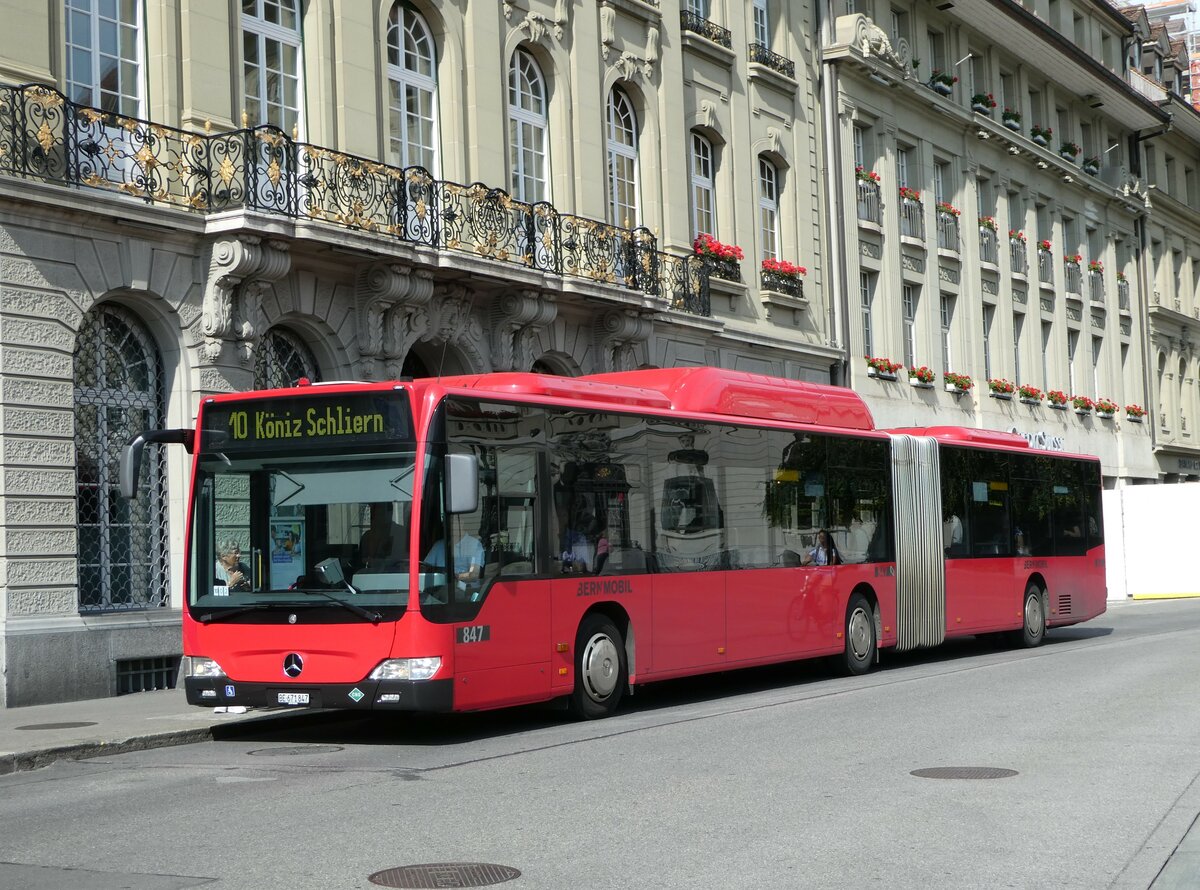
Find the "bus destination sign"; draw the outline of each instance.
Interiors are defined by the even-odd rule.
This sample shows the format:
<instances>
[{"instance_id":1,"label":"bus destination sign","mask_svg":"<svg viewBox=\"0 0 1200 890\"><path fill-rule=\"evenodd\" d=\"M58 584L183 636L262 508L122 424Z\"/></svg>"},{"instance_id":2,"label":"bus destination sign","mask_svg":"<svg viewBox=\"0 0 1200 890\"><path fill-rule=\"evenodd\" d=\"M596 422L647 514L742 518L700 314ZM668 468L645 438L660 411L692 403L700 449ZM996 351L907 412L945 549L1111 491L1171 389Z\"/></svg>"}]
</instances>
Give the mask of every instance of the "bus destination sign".
<instances>
[{"instance_id":1,"label":"bus destination sign","mask_svg":"<svg viewBox=\"0 0 1200 890\"><path fill-rule=\"evenodd\" d=\"M216 451L269 449L274 451L317 446L361 446L411 441L411 424L405 398L397 392L372 392L368 393L290 397L216 404L206 407L202 419L203 449Z\"/></svg>"}]
</instances>

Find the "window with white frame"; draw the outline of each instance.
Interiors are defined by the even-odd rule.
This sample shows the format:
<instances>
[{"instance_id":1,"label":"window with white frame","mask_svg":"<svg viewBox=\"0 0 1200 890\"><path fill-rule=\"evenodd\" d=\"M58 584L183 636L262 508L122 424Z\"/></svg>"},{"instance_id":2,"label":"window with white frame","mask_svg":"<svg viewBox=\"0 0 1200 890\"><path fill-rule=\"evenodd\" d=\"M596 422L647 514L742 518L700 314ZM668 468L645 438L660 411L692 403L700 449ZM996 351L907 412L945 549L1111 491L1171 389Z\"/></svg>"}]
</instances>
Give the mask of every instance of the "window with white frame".
<instances>
[{"instance_id":1,"label":"window with white frame","mask_svg":"<svg viewBox=\"0 0 1200 890\"><path fill-rule=\"evenodd\" d=\"M862 316L864 353L869 356L873 356L872 317L872 304L874 296L876 277L874 273L860 271L860 305Z\"/></svg>"},{"instance_id":2,"label":"window with white frame","mask_svg":"<svg viewBox=\"0 0 1200 890\"><path fill-rule=\"evenodd\" d=\"M519 49L512 54L509 70L509 142L512 194L518 200L532 203L548 200L548 163L546 146L548 125L546 88L541 69L531 54L525 50Z\"/></svg>"},{"instance_id":3,"label":"window with white frame","mask_svg":"<svg viewBox=\"0 0 1200 890\"><path fill-rule=\"evenodd\" d=\"M705 233L715 235L716 228L715 213L714 149L711 142L701 134L692 132L690 158L693 238Z\"/></svg>"},{"instance_id":4,"label":"window with white frame","mask_svg":"<svg viewBox=\"0 0 1200 890\"><path fill-rule=\"evenodd\" d=\"M779 251L779 209L778 172L774 164L764 157L759 157L759 201L761 260L778 259Z\"/></svg>"},{"instance_id":5,"label":"window with white frame","mask_svg":"<svg viewBox=\"0 0 1200 890\"><path fill-rule=\"evenodd\" d=\"M1014 377L1018 382L1022 380L1021 363L1021 344L1023 328L1025 317L1022 313L1014 312L1013 319L1013 337Z\"/></svg>"},{"instance_id":6,"label":"window with white frame","mask_svg":"<svg viewBox=\"0 0 1200 890\"><path fill-rule=\"evenodd\" d=\"M907 366L915 365L916 337L916 316L919 297L919 291L916 285L905 283L902 287L902 299L903 319L904 361Z\"/></svg>"},{"instance_id":7,"label":"window with white frame","mask_svg":"<svg viewBox=\"0 0 1200 890\"><path fill-rule=\"evenodd\" d=\"M907 11L893 6L890 11L891 15L892 41L894 46L902 40L908 43L909 39L909 16Z\"/></svg>"},{"instance_id":8,"label":"window with white frame","mask_svg":"<svg viewBox=\"0 0 1200 890\"><path fill-rule=\"evenodd\" d=\"M1101 381L1101 361L1103 342L1103 338L1098 336L1091 337L1092 357L1092 381L1093 393L1099 398L1102 390Z\"/></svg>"},{"instance_id":9,"label":"window with white frame","mask_svg":"<svg viewBox=\"0 0 1200 890\"><path fill-rule=\"evenodd\" d=\"M686 10L696 16L703 19L709 19L711 0L686 0Z\"/></svg>"},{"instance_id":10,"label":"window with white frame","mask_svg":"<svg viewBox=\"0 0 1200 890\"><path fill-rule=\"evenodd\" d=\"M940 297L940 317L942 364L944 372L954 370L952 362L952 327L955 304L955 299L953 295L943 293Z\"/></svg>"},{"instance_id":11,"label":"window with white frame","mask_svg":"<svg viewBox=\"0 0 1200 890\"><path fill-rule=\"evenodd\" d=\"M1042 389L1048 391L1049 389L1049 356L1052 340L1052 322L1044 321L1041 323L1042 347L1041 353L1042 357L1041 367L1042 373Z\"/></svg>"},{"instance_id":12,"label":"window with white frame","mask_svg":"<svg viewBox=\"0 0 1200 890\"><path fill-rule=\"evenodd\" d=\"M990 338L993 326L995 311L995 307L984 303L982 316L983 326L983 345L984 371L985 379L992 379L993 375L990 345Z\"/></svg>"},{"instance_id":13,"label":"window with white frame","mask_svg":"<svg viewBox=\"0 0 1200 890\"><path fill-rule=\"evenodd\" d=\"M753 0L753 21L754 41L764 47L769 49L771 44L770 37L770 26L768 10L768 0Z\"/></svg>"},{"instance_id":14,"label":"window with white frame","mask_svg":"<svg viewBox=\"0 0 1200 890\"><path fill-rule=\"evenodd\" d=\"M853 128L853 143L854 161L856 168L861 167L865 169L865 131L863 127L856 125Z\"/></svg>"},{"instance_id":15,"label":"window with white frame","mask_svg":"<svg viewBox=\"0 0 1200 890\"><path fill-rule=\"evenodd\" d=\"M66 61L66 92L72 101L125 116L144 117L143 98L144 93L141 29L142 3L130 0L101 2L94 0L65 0Z\"/></svg>"},{"instance_id":16,"label":"window with white frame","mask_svg":"<svg viewBox=\"0 0 1200 890\"><path fill-rule=\"evenodd\" d=\"M1078 344L1079 332L1075 330L1068 330L1067 341L1068 381L1071 396L1077 394L1075 359Z\"/></svg>"},{"instance_id":17,"label":"window with white frame","mask_svg":"<svg viewBox=\"0 0 1200 890\"><path fill-rule=\"evenodd\" d=\"M942 162L935 162L934 169L934 193L936 202L948 202L947 189L949 178L949 164Z\"/></svg>"},{"instance_id":18,"label":"window with white frame","mask_svg":"<svg viewBox=\"0 0 1200 890\"><path fill-rule=\"evenodd\" d=\"M634 226L638 224L638 192L637 169L638 161L637 138L637 123L632 104L624 91L614 86L609 95L607 110L607 169L609 201L609 220L616 226Z\"/></svg>"},{"instance_id":19,"label":"window with white frame","mask_svg":"<svg viewBox=\"0 0 1200 890\"><path fill-rule=\"evenodd\" d=\"M897 171L897 183L898 187L906 187L910 186L909 176L913 152L908 148L901 147L897 149L896 157Z\"/></svg>"},{"instance_id":20,"label":"window with white frame","mask_svg":"<svg viewBox=\"0 0 1200 890\"><path fill-rule=\"evenodd\" d=\"M299 0L242 0L241 24L242 28L244 106L250 125L267 124L277 127L290 135L294 132L302 133L304 125L301 109L302 59L301 25Z\"/></svg>"},{"instance_id":21,"label":"window with white frame","mask_svg":"<svg viewBox=\"0 0 1200 890\"><path fill-rule=\"evenodd\" d=\"M421 16L403 3L397 2L392 6L387 27L387 65L389 112L389 138L390 162L400 167L421 166L436 177L438 173L438 143L437 92L435 47L429 28Z\"/></svg>"}]
</instances>

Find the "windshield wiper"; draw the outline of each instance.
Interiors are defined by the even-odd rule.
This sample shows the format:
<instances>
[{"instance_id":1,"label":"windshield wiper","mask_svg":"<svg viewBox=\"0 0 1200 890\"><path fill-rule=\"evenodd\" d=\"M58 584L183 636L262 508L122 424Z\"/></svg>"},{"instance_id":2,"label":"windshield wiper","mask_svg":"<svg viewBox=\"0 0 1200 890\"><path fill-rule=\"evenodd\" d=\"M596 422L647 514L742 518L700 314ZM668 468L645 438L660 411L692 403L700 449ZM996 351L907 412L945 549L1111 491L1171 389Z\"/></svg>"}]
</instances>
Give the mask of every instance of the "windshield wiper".
<instances>
[{"instance_id":1,"label":"windshield wiper","mask_svg":"<svg viewBox=\"0 0 1200 890\"><path fill-rule=\"evenodd\" d=\"M311 608L316 604L309 602L277 602L273 601L238 607L220 613L210 612L201 615L198 620L204 624L223 621L236 616L260 610ZM374 624L378 624L383 618L382 613L370 611L358 605L341 599L325 591L314 589L303 589L304 594L317 593L330 601L349 610Z\"/></svg>"},{"instance_id":2,"label":"windshield wiper","mask_svg":"<svg viewBox=\"0 0 1200 890\"><path fill-rule=\"evenodd\" d=\"M379 623L383 618L382 614L378 612L372 612L354 603L342 599L332 594L322 590L313 588L304 588L303 593L315 593L323 596L330 601L339 605L370 621L374 624ZM351 592L357 592L351 587Z\"/></svg>"},{"instance_id":3,"label":"windshield wiper","mask_svg":"<svg viewBox=\"0 0 1200 890\"><path fill-rule=\"evenodd\" d=\"M203 623L210 623L222 621L243 614L260 610L271 610L281 608L294 608L297 604L291 603L266 602L233 608L220 613L208 612L200 616L198 620Z\"/></svg>"}]
</instances>

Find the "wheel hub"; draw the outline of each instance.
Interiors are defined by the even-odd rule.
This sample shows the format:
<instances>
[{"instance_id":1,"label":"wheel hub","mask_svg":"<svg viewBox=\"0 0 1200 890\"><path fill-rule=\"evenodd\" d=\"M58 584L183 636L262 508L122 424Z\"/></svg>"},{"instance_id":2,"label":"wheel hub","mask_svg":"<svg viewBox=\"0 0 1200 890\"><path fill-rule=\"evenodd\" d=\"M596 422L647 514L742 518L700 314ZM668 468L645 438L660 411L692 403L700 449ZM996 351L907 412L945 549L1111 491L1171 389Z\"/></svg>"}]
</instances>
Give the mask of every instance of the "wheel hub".
<instances>
[{"instance_id":1,"label":"wheel hub","mask_svg":"<svg viewBox=\"0 0 1200 890\"><path fill-rule=\"evenodd\" d=\"M866 658L870 655L872 637L871 618L863 609L855 609L851 614L848 624L848 642L851 652L855 658L861 660Z\"/></svg>"},{"instance_id":2,"label":"wheel hub","mask_svg":"<svg viewBox=\"0 0 1200 890\"><path fill-rule=\"evenodd\" d=\"M604 634L597 634L587 642L581 660L583 686L587 693L593 700L602 701L608 698L616 687L619 671L619 654L613 640Z\"/></svg>"}]
</instances>

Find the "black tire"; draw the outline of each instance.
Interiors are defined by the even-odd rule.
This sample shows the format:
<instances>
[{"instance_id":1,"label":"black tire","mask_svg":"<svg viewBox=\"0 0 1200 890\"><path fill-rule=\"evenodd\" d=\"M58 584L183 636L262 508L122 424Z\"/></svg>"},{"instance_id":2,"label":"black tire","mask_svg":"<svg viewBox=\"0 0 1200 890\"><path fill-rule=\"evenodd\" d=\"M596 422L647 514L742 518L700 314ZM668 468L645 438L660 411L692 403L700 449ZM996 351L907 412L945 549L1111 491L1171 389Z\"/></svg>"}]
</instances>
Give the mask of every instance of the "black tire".
<instances>
[{"instance_id":1,"label":"black tire","mask_svg":"<svg viewBox=\"0 0 1200 890\"><path fill-rule=\"evenodd\" d=\"M594 613L585 617L578 630L575 648L575 683L570 702L572 712L581 719L596 719L610 716L617 708L622 698L627 681L626 653L620 632L609 618L601 614Z\"/></svg>"},{"instance_id":2,"label":"black tire","mask_svg":"<svg viewBox=\"0 0 1200 890\"><path fill-rule=\"evenodd\" d=\"M845 644L844 661L846 670L852 675L861 675L870 671L875 662L877 644L874 611L868 599L862 593L853 593L847 605L845 625Z\"/></svg>"},{"instance_id":3,"label":"black tire","mask_svg":"<svg viewBox=\"0 0 1200 890\"><path fill-rule=\"evenodd\" d=\"M1027 648L1034 648L1039 646L1044 642L1046 625L1045 602L1040 588L1035 582L1030 582L1026 589L1023 599L1023 620L1022 629L1013 633L1012 639L1015 644Z\"/></svg>"}]
</instances>

